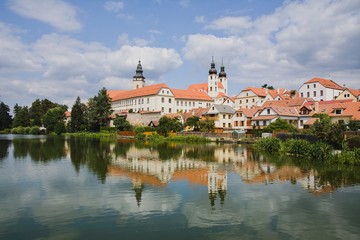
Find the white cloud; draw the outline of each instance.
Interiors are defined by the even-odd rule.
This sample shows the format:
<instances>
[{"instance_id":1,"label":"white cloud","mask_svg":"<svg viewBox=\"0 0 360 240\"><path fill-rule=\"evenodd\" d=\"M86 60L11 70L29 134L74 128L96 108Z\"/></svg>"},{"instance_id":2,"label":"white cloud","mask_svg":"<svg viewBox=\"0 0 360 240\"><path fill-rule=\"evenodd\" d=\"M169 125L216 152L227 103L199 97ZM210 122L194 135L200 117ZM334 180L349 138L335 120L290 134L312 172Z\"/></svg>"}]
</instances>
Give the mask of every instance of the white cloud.
<instances>
[{"instance_id":1,"label":"white cloud","mask_svg":"<svg viewBox=\"0 0 360 240\"><path fill-rule=\"evenodd\" d=\"M103 87L114 89L129 89L139 58L141 59L144 71L148 84L158 81L162 75L179 67L182 63L181 56L173 49L145 47L126 44L114 50L108 48L99 43L93 42L88 43L73 38L69 36L55 33L44 35L36 41L27 45L22 42L19 34L4 24L0 24L0 49L6 55L0 55L0 89L7 89L1 92L1 96L10 107L19 102L20 105L29 105L37 98L46 99L71 106L78 95L84 101L93 96Z\"/></svg>"},{"instance_id":2,"label":"white cloud","mask_svg":"<svg viewBox=\"0 0 360 240\"><path fill-rule=\"evenodd\" d=\"M360 74L360 53L357 48L360 41L360 1L292 1L286 3L272 13L255 19L244 16L238 17L224 17L211 22L204 28L210 30L218 30L226 34L222 37L209 34L196 34L188 36L183 52L185 59L190 60L195 63L207 61L208 65L211 54L216 56L218 65L222 56L230 78L229 82L240 84L236 89L250 85L260 86L265 83L280 87L286 87L294 89L298 89L304 81L315 76L326 77L331 76L333 80L341 84L347 83L349 87L359 88L355 84Z\"/></svg>"},{"instance_id":3,"label":"white cloud","mask_svg":"<svg viewBox=\"0 0 360 240\"><path fill-rule=\"evenodd\" d=\"M238 17L224 17L213 21L205 28L207 29L222 30L229 33L233 34L240 33L252 27L252 22L250 18L250 17L245 16L242 16Z\"/></svg>"},{"instance_id":4,"label":"white cloud","mask_svg":"<svg viewBox=\"0 0 360 240\"><path fill-rule=\"evenodd\" d=\"M179 3L181 7L186 8L190 6L190 0L180 0Z\"/></svg>"},{"instance_id":5,"label":"white cloud","mask_svg":"<svg viewBox=\"0 0 360 240\"><path fill-rule=\"evenodd\" d=\"M82 25L77 18L77 13L75 7L61 0L38 0L34 1L20 0L9 0L8 6L11 10L24 17L38 20L50 25L60 30L65 31L77 31L81 29Z\"/></svg>"},{"instance_id":6,"label":"white cloud","mask_svg":"<svg viewBox=\"0 0 360 240\"><path fill-rule=\"evenodd\" d=\"M124 6L124 3L120 1L118 2L113 1L109 1L105 3L104 6L105 9L110 12L118 12L122 10L123 10Z\"/></svg>"}]
</instances>

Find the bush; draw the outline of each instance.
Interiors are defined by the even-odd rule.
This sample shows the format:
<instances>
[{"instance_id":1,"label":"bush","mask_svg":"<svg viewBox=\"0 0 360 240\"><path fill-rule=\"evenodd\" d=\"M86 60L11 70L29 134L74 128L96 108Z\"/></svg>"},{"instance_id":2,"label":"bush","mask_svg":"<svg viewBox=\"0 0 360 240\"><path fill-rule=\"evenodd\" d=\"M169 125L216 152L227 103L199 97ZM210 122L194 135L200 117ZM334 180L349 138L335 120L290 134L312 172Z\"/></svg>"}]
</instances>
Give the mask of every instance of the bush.
<instances>
[{"instance_id":1,"label":"bush","mask_svg":"<svg viewBox=\"0 0 360 240\"><path fill-rule=\"evenodd\" d=\"M40 128L38 126L35 126L31 127L31 128L29 132L29 134L35 135L39 135L41 132L40 133Z\"/></svg>"},{"instance_id":2,"label":"bush","mask_svg":"<svg viewBox=\"0 0 360 240\"><path fill-rule=\"evenodd\" d=\"M134 129L134 130L136 134L146 132L151 132L155 130L151 127L147 126L136 126Z\"/></svg>"},{"instance_id":3,"label":"bush","mask_svg":"<svg viewBox=\"0 0 360 240\"><path fill-rule=\"evenodd\" d=\"M31 127L25 127L24 130L24 134L29 134L31 129Z\"/></svg>"},{"instance_id":4,"label":"bush","mask_svg":"<svg viewBox=\"0 0 360 240\"><path fill-rule=\"evenodd\" d=\"M331 159L332 155L332 147L329 145L323 142L316 142L310 146L309 157L313 160L322 160L322 161L326 160Z\"/></svg>"},{"instance_id":5,"label":"bush","mask_svg":"<svg viewBox=\"0 0 360 240\"><path fill-rule=\"evenodd\" d=\"M291 155L296 156L309 156L311 151L311 145L308 141L299 139L287 139L283 144L283 151Z\"/></svg>"},{"instance_id":6,"label":"bush","mask_svg":"<svg viewBox=\"0 0 360 240\"><path fill-rule=\"evenodd\" d=\"M269 138L265 138L258 140L260 141L255 142L255 143L254 147L260 150L265 151L271 153L272 153L276 152L280 150L280 139L272 137L267 137Z\"/></svg>"},{"instance_id":7,"label":"bush","mask_svg":"<svg viewBox=\"0 0 360 240\"><path fill-rule=\"evenodd\" d=\"M25 128L21 126L19 126L14 128L11 130L12 135L13 134L25 134Z\"/></svg>"},{"instance_id":8,"label":"bush","mask_svg":"<svg viewBox=\"0 0 360 240\"><path fill-rule=\"evenodd\" d=\"M117 131L116 127L101 127L100 129L100 133L101 132L116 133Z\"/></svg>"}]
</instances>

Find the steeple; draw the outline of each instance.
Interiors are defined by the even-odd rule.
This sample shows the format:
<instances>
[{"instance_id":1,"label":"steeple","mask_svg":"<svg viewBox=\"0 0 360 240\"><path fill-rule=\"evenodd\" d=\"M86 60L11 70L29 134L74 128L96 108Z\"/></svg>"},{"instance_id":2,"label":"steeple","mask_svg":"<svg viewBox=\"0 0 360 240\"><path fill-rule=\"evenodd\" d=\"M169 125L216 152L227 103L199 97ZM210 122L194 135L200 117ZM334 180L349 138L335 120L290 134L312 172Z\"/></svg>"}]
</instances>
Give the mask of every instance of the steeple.
<instances>
[{"instance_id":1,"label":"steeple","mask_svg":"<svg viewBox=\"0 0 360 240\"><path fill-rule=\"evenodd\" d=\"M143 75L143 71L141 63L141 61L139 60L136 71L136 73L133 77L133 89L141 88L145 86L145 77Z\"/></svg>"},{"instance_id":2,"label":"steeple","mask_svg":"<svg viewBox=\"0 0 360 240\"><path fill-rule=\"evenodd\" d=\"M214 57L212 55L211 69L210 67L209 74L217 74L217 70L216 70L214 61Z\"/></svg>"},{"instance_id":3,"label":"steeple","mask_svg":"<svg viewBox=\"0 0 360 240\"><path fill-rule=\"evenodd\" d=\"M219 77L226 77L227 76L225 70L225 68L223 64L223 60L222 59L222 64L220 68Z\"/></svg>"}]
</instances>

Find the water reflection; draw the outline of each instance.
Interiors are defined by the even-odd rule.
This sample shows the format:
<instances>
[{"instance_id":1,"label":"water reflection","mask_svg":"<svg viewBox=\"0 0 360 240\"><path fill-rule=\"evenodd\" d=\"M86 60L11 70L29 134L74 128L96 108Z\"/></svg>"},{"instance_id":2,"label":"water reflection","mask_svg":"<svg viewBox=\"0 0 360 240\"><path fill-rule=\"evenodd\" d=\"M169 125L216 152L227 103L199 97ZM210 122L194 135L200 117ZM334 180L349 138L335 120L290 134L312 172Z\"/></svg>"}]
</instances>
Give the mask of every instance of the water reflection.
<instances>
[{"instance_id":1,"label":"water reflection","mask_svg":"<svg viewBox=\"0 0 360 240\"><path fill-rule=\"evenodd\" d=\"M9 154L8 149L11 144L11 141L6 139L0 139L0 160L1 160L5 159L8 155Z\"/></svg>"},{"instance_id":2,"label":"water reflection","mask_svg":"<svg viewBox=\"0 0 360 240\"><path fill-rule=\"evenodd\" d=\"M49 137L45 138L15 138L12 140L14 149L14 159L22 159L30 156L33 161L43 162L47 162L53 160L58 160L66 156L66 149L65 142L64 138L60 137Z\"/></svg>"}]
</instances>

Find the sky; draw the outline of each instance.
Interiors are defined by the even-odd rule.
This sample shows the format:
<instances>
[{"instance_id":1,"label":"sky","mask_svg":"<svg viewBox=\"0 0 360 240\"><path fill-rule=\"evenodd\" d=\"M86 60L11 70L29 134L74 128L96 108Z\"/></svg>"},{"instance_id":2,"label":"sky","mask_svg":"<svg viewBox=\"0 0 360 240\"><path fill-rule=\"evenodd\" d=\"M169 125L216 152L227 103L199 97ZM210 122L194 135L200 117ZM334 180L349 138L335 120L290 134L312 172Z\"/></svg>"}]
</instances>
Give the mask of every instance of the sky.
<instances>
[{"instance_id":1,"label":"sky","mask_svg":"<svg viewBox=\"0 0 360 240\"><path fill-rule=\"evenodd\" d=\"M60 104L66 104L70 109L79 95L83 103L98 93L101 88L112 89L131 89L137 63L141 60L147 85L165 82L170 88L186 89L191 83L206 83L211 62L213 57L218 72L223 63L228 79L228 92L230 96L235 96L243 89L250 86L259 87L266 83L276 88L299 89L304 82L314 77L321 77L331 79L341 85L356 89L360 88L360 0L301 0L297 1L267 0L124 0L120 1L54 0L6 0L0 2L0 99L12 109L16 103L22 106L30 106L37 99L47 99Z\"/></svg>"}]
</instances>

